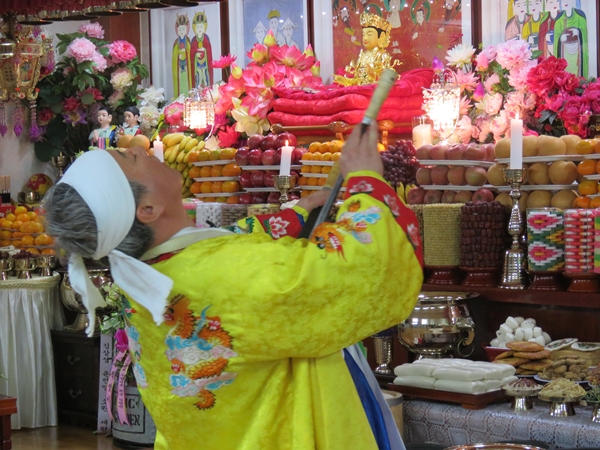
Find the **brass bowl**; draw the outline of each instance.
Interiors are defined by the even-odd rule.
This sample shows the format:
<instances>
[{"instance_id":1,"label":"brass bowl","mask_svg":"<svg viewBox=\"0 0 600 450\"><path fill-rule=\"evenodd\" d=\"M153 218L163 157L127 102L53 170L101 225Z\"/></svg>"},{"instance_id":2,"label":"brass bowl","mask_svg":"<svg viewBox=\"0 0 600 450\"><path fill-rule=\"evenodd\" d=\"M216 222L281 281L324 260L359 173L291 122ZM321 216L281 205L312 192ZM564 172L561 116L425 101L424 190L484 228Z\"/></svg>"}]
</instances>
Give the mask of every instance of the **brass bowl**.
<instances>
[{"instance_id":1,"label":"brass bowl","mask_svg":"<svg viewBox=\"0 0 600 450\"><path fill-rule=\"evenodd\" d=\"M2 258L4 259L0 259L0 271L9 271L13 269L13 261L15 260L8 258Z\"/></svg>"},{"instance_id":2,"label":"brass bowl","mask_svg":"<svg viewBox=\"0 0 600 450\"><path fill-rule=\"evenodd\" d=\"M29 258L30 257L27 258L13 259L14 263L14 269L18 271L25 271L32 270L36 268L36 263L35 259Z\"/></svg>"}]
</instances>

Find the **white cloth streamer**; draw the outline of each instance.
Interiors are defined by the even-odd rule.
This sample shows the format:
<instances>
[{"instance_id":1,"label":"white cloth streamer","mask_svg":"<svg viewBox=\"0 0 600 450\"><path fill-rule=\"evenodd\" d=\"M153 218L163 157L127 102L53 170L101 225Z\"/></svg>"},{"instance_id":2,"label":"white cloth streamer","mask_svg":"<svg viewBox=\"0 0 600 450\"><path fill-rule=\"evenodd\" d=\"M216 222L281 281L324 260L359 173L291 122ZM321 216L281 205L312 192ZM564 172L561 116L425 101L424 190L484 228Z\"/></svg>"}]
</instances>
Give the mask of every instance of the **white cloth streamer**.
<instances>
[{"instance_id":1,"label":"white cloth streamer","mask_svg":"<svg viewBox=\"0 0 600 450\"><path fill-rule=\"evenodd\" d=\"M98 260L108 255L112 278L120 288L150 312L156 324L160 325L163 320L163 313L173 283L171 279L146 264L115 249L127 235L135 219L136 206L129 182L120 167L107 150L93 150L79 157L67 171L60 182L70 185L77 191L91 210L96 220L97 228L97 247L92 259ZM86 330L88 336L93 336L95 325L95 309L107 305L102 296L90 279L81 255L73 253L69 259L69 280L74 290L82 296L82 301L88 310L89 324Z\"/></svg>"}]
</instances>

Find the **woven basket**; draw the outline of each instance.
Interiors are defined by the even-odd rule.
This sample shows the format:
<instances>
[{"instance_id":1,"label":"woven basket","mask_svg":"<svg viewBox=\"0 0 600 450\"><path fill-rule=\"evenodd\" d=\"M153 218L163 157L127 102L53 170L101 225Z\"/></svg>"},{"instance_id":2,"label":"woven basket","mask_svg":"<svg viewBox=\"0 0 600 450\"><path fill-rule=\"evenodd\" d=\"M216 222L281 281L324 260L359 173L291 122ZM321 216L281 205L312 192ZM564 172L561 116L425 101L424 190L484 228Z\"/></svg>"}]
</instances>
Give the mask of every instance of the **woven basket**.
<instances>
[{"instance_id":1,"label":"woven basket","mask_svg":"<svg viewBox=\"0 0 600 450\"><path fill-rule=\"evenodd\" d=\"M202 228L213 226L219 227L222 226L222 207L225 206L221 203L211 202L199 202L196 206L196 226Z\"/></svg>"},{"instance_id":2,"label":"woven basket","mask_svg":"<svg viewBox=\"0 0 600 450\"><path fill-rule=\"evenodd\" d=\"M432 204L423 206L424 254L424 264L430 266L458 266L460 261L460 217L462 204Z\"/></svg>"},{"instance_id":3,"label":"woven basket","mask_svg":"<svg viewBox=\"0 0 600 450\"><path fill-rule=\"evenodd\" d=\"M248 205L232 204L222 204L221 213L222 216L221 221L222 226L227 226L235 224L239 220L244 218L248 216Z\"/></svg>"}]
</instances>

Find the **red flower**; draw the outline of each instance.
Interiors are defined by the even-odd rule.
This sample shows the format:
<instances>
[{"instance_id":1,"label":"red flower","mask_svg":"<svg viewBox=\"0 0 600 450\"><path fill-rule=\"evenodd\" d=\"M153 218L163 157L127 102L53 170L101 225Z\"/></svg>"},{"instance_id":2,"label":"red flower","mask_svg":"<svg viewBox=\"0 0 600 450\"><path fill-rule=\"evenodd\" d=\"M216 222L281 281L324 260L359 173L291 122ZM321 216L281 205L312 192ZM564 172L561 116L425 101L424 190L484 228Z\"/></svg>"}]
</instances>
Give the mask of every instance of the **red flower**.
<instances>
[{"instance_id":1,"label":"red flower","mask_svg":"<svg viewBox=\"0 0 600 450\"><path fill-rule=\"evenodd\" d=\"M63 102L63 109L66 111L74 111L81 107L81 103L80 100L74 97L67 97Z\"/></svg>"},{"instance_id":2,"label":"red flower","mask_svg":"<svg viewBox=\"0 0 600 450\"><path fill-rule=\"evenodd\" d=\"M234 126L228 126L223 130L218 133L218 139L221 147L231 147L238 142L240 135L241 134L236 131Z\"/></svg>"},{"instance_id":3,"label":"red flower","mask_svg":"<svg viewBox=\"0 0 600 450\"><path fill-rule=\"evenodd\" d=\"M564 70L567 66L566 60L551 56L530 70L527 79L527 83L530 91L538 95L543 96L545 95L556 86L556 73Z\"/></svg>"},{"instance_id":4,"label":"red flower","mask_svg":"<svg viewBox=\"0 0 600 450\"><path fill-rule=\"evenodd\" d=\"M50 108L42 108L37 111L37 118L38 124L43 126L47 125L54 116L54 114Z\"/></svg>"},{"instance_id":5,"label":"red flower","mask_svg":"<svg viewBox=\"0 0 600 450\"><path fill-rule=\"evenodd\" d=\"M556 80L556 84L564 91L568 93L573 93L578 86L579 88L580 82L580 78L575 75L571 73L562 71L555 75Z\"/></svg>"}]
</instances>

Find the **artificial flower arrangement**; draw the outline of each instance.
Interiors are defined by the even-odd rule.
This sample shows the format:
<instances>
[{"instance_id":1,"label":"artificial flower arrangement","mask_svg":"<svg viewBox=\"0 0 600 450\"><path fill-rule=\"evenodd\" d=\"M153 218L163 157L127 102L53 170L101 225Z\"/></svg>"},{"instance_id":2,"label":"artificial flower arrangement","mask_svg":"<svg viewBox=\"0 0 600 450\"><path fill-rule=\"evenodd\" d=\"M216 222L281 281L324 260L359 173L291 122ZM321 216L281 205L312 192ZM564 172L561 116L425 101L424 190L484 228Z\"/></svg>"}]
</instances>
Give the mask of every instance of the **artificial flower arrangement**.
<instances>
[{"instance_id":1,"label":"artificial flower arrangement","mask_svg":"<svg viewBox=\"0 0 600 450\"><path fill-rule=\"evenodd\" d=\"M89 135L96 125L96 113L102 105L109 105L114 111L113 118L117 119L128 106L135 106L138 102L138 86L149 74L147 67L139 62L136 49L131 43L123 40L108 42L103 40L105 30L97 23L89 23L80 26L77 32L69 34L57 34L59 41L57 49L62 58L56 65L56 69L39 83L39 110L37 116L37 123L41 130L40 136L35 143L36 156L44 162L61 153L71 157L89 146Z\"/></svg>"},{"instance_id":2,"label":"artificial flower arrangement","mask_svg":"<svg viewBox=\"0 0 600 450\"><path fill-rule=\"evenodd\" d=\"M587 137L587 125L592 114L600 114L600 83L594 79L587 80L566 71L567 61L553 56L542 60L535 59L538 55L532 52L528 43L522 40L512 40L493 46L488 46L476 55L473 46L460 44L449 51L446 58L461 90L460 118L450 141L466 143L471 141L486 142L496 141L510 134L510 120L517 117L523 119L526 134L545 134L558 136L566 134L576 134L583 138ZM440 61L434 61L434 70L444 69Z\"/></svg>"}]
</instances>

